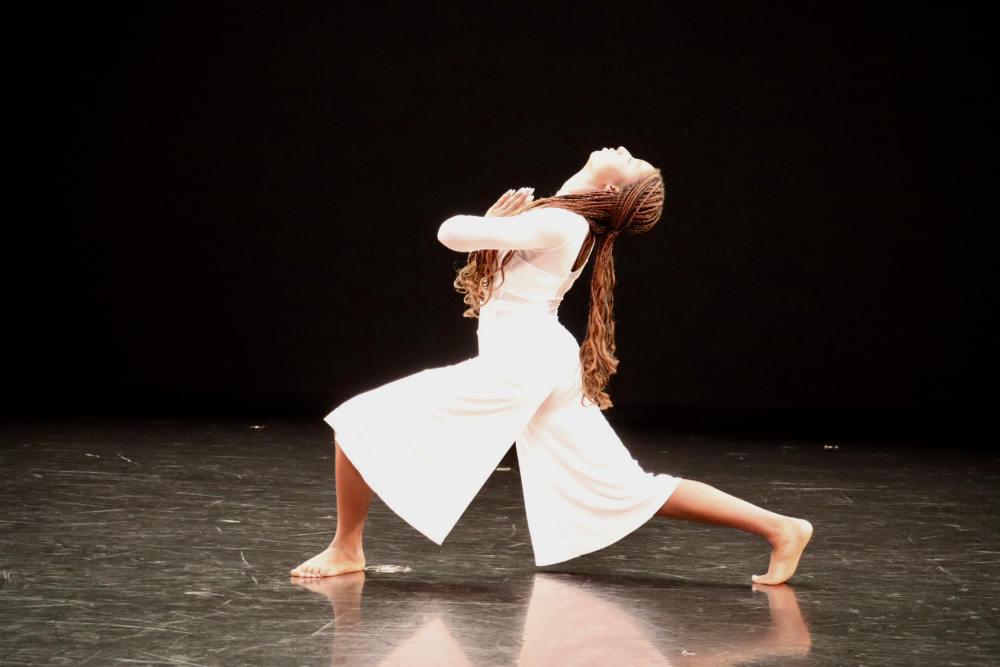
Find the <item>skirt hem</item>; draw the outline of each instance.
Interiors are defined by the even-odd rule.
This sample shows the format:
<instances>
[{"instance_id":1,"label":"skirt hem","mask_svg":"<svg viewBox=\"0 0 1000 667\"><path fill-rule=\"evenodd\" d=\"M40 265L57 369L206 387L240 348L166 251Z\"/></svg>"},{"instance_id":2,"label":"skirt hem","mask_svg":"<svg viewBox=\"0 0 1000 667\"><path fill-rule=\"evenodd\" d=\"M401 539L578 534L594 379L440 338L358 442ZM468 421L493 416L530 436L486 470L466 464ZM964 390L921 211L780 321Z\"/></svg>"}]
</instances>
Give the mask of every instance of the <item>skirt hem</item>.
<instances>
[{"instance_id":1,"label":"skirt hem","mask_svg":"<svg viewBox=\"0 0 1000 667\"><path fill-rule=\"evenodd\" d=\"M668 481L665 493L657 497L657 503L651 513L636 514L642 519L632 522L609 536L603 536L599 539L585 546L578 547L560 554L554 553L536 554L535 559L536 567L551 565L567 561L608 547L619 541L635 531L654 517L656 513L675 491L679 483L684 478L668 475L663 475Z\"/></svg>"},{"instance_id":2,"label":"skirt hem","mask_svg":"<svg viewBox=\"0 0 1000 667\"><path fill-rule=\"evenodd\" d=\"M414 524L399 507L384 483L377 475L373 476L372 471L377 470L377 466L369 466L367 459L359 456L360 452L354 449L354 442L348 428L345 438L345 429L335 426L335 420L332 413L323 419L335 432L335 442L339 444L344 453L358 471L366 483L385 505L414 529L436 544L440 546L453 526L441 531L432 531L424 529Z\"/></svg>"}]
</instances>

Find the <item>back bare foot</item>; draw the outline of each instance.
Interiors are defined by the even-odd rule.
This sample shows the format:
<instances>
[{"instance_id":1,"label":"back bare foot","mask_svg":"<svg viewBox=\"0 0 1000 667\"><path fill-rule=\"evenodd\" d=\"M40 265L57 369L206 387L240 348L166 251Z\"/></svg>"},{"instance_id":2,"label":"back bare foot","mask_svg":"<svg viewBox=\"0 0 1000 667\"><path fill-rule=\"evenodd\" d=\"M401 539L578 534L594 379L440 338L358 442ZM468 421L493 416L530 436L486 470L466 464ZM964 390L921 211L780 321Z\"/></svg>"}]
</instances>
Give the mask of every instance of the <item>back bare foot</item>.
<instances>
[{"instance_id":1,"label":"back bare foot","mask_svg":"<svg viewBox=\"0 0 1000 667\"><path fill-rule=\"evenodd\" d=\"M363 571L365 566L365 559L362 552L347 552L340 548L332 545L320 553L305 561L291 571L291 576L314 577L323 577L334 576L351 572Z\"/></svg>"},{"instance_id":2,"label":"back bare foot","mask_svg":"<svg viewBox=\"0 0 1000 667\"><path fill-rule=\"evenodd\" d=\"M801 555L813 532L812 524L804 519L790 518L782 534L772 543L772 552L768 572L764 575L752 575L752 581L759 584L780 584L790 578L795 571Z\"/></svg>"}]
</instances>

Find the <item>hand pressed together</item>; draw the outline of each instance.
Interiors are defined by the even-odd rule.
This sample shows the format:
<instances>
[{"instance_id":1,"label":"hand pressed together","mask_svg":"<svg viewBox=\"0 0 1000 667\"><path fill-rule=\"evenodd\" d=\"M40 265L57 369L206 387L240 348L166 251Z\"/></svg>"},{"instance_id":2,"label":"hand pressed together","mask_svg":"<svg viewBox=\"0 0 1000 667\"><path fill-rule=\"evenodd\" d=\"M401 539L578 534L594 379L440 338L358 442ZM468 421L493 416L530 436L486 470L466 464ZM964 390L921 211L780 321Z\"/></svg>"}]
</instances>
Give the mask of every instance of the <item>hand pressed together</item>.
<instances>
[{"instance_id":1,"label":"hand pressed together","mask_svg":"<svg viewBox=\"0 0 1000 667\"><path fill-rule=\"evenodd\" d=\"M520 209L531 203L534 189L525 187L517 190L509 190L502 195L492 207L486 212L485 217L503 217L513 215Z\"/></svg>"}]
</instances>

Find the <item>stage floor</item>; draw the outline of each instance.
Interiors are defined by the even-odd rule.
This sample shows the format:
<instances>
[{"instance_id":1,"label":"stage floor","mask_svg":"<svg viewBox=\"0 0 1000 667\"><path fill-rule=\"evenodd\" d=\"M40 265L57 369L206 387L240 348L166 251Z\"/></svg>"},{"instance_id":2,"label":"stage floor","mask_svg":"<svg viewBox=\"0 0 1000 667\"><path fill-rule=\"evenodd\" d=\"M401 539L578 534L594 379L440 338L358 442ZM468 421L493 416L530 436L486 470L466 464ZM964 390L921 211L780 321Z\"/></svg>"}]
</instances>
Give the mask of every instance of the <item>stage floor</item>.
<instances>
[{"instance_id":1,"label":"stage floor","mask_svg":"<svg viewBox=\"0 0 1000 667\"><path fill-rule=\"evenodd\" d=\"M647 426L616 426L616 430L645 469L703 481L769 509L811 520L815 533L794 577L782 587L754 586L749 575L766 571L770 546L760 537L730 529L657 517L612 547L557 565L535 568L524 514L516 457L512 449L441 547L423 537L374 498L366 529L366 572L318 580L291 578L289 570L327 545L336 527L332 431L318 416L312 419L247 420L27 419L0 423L0 663L7 665L545 665L755 664L760 665L967 665L1000 663L1000 536L998 530L1000 458L949 442L912 447L900 443L775 440L672 433Z\"/></svg>"}]
</instances>

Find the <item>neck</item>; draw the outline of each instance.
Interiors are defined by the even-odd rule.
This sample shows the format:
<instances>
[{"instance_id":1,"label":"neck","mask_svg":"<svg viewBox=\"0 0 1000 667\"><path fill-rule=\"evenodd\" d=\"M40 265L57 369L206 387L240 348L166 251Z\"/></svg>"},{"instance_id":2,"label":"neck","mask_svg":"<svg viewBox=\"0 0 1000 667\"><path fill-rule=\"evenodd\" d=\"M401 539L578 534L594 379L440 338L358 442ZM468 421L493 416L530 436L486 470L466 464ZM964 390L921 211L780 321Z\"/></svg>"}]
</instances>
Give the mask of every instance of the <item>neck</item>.
<instances>
[{"instance_id":1,"label":"neck","mask_svg":"<svg viewBox=\"0 0 1000 667\"><path fill-rule=\"evenodd\" d=\"M557 196L566 194L587 192L597 190L587 177L581 171L574 174L567 180L556 194Z\"/></svg>"}]
</instances>

